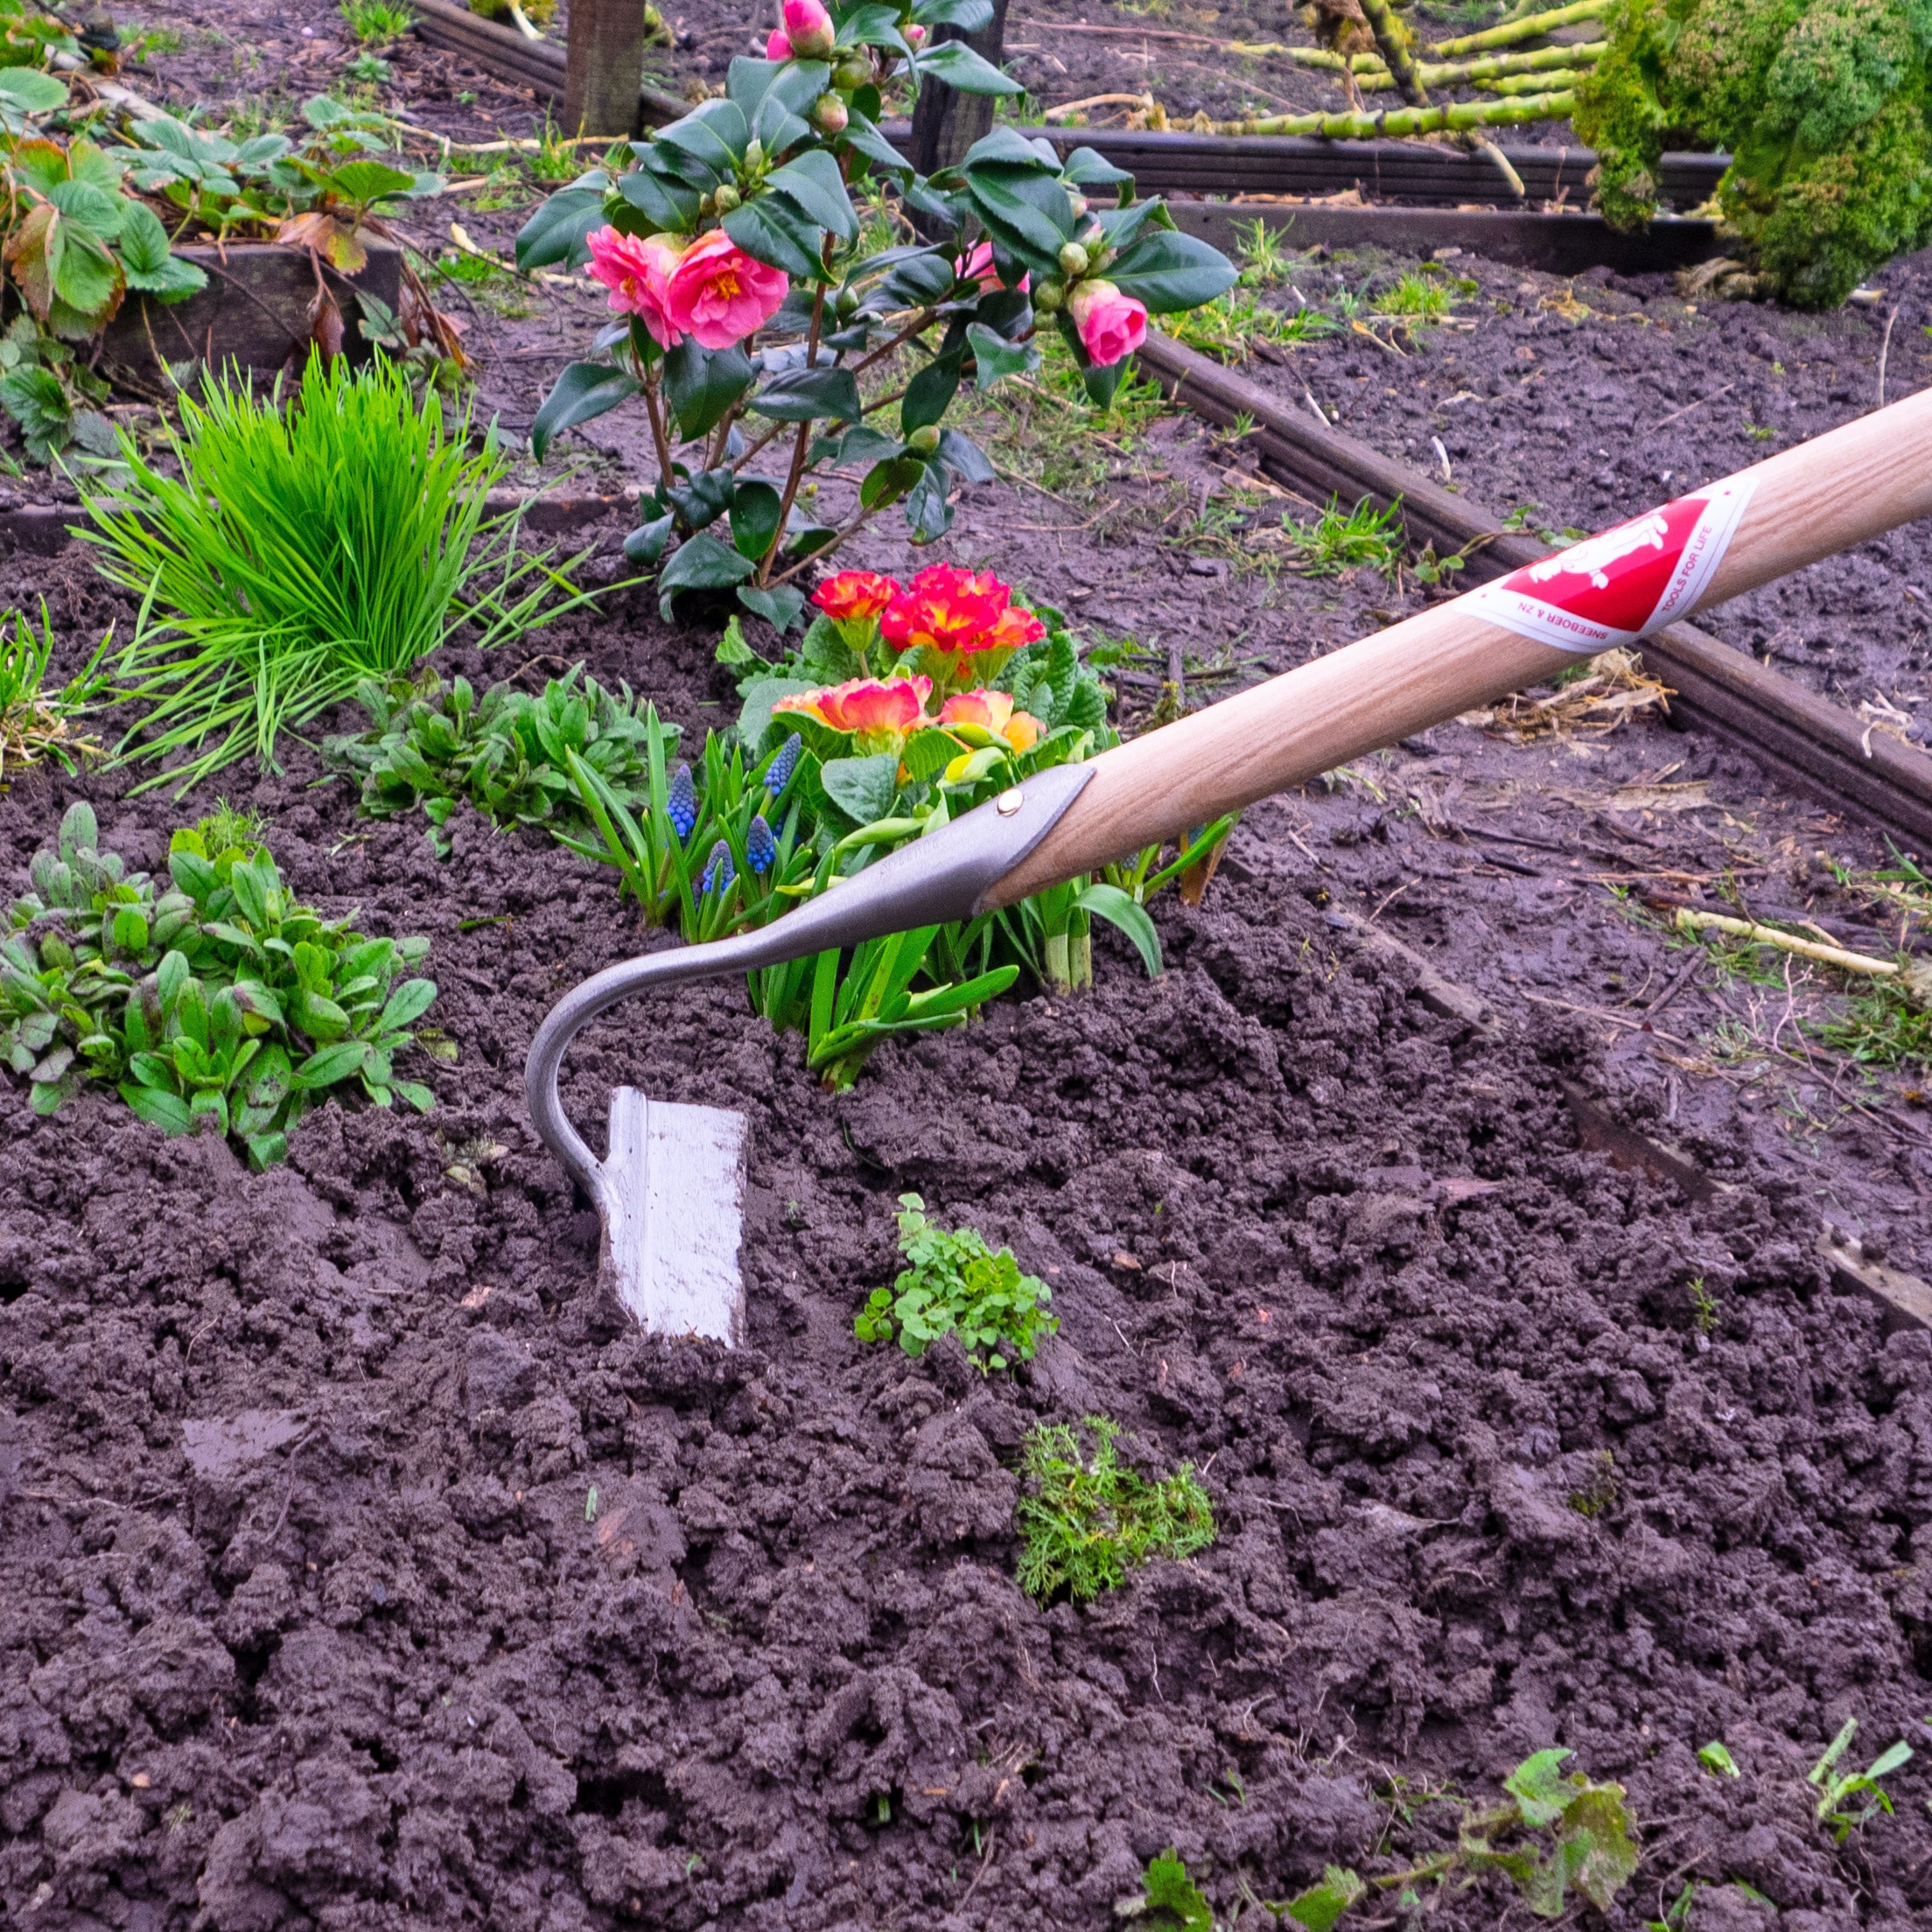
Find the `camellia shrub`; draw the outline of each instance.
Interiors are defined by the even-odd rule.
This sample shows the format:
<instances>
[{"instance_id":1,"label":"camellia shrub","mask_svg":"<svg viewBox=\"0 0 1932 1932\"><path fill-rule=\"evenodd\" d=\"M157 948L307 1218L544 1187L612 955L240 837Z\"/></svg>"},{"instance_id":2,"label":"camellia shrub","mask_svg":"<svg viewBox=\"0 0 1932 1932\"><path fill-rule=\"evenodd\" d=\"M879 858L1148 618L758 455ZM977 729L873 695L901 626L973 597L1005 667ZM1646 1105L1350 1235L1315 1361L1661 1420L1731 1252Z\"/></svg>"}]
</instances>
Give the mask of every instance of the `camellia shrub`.
<instances>
[{"instance_id":1,"label":"camellia shrub","mask_svg":"<svg viewBox=\"0 0 1932 1932\"><path fill-rule=\"evenodd\" d=\"M817 0L788 0L763 59L734 60L724 98L707 101L545 201L517 238L520 267L579 263L607 288L613 316L587 359L566 368L536 416L530 441L540 458L558 432L635 399L648 416L656 469L626 554L658 576L666 615L682 592L734 591L740 605L785 629L803 618L802 572L895 504L921 544L946 533L956 486L993 475L984 452L944 421L963 384L983 388L1039 366L1038 318L1049 317L1083 372L1090 398L1107 405L1150 317L1208 303L1235 283L1235 268L1208 244L1178 231L1161 201L1132 202L1132 178L1087 148L1067 156L1008 127L996 128L955 167L920 178L879 130L885 86L935 80L970 93L1020 91L961 41L928 46L928 31L942 23L970 31L991 19L990 0L858 0L830 11ZM851 192L884 184L926 239L866 248ZM861 471L857 507L842 524L823 523L801 504L803 480L824 464Z\"/></svg>"},{"instance_id":2,"label":"camellia shrub","mask_svg":"<svg viewBox=\"0 0 1932 1932\"><path fill-rule=\"evenodd\" d=\"M1630 228L1656 213L1662 153L1685 145L1730 150L1733 158L1718 192L1721 208L1774 293L1802 307L1835 306L1879 263L1932 240L1932 4L1926 0L1623 0L1608 21L1608 50L1578 86L1574 118L1578 135L1599 152L1598 204L1614 224Z\"/></svg>"}]
</instances>

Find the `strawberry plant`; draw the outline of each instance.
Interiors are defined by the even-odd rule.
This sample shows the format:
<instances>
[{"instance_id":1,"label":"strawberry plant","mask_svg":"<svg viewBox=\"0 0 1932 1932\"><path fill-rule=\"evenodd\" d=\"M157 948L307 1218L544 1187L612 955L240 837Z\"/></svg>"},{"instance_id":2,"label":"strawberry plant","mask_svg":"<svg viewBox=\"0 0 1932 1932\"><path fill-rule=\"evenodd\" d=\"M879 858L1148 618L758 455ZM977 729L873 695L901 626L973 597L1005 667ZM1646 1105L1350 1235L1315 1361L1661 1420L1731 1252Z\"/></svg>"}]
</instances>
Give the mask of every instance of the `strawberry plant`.
<instances>
[{"instance_id":1,"label":"strawberry plant","mask_svg":"<svg viewBox=\"0 0 1932 1932\"><path fill-rule=\"evenodd\" d=\"M396 1076L395 1060L414 1042L411 1028L437 996L433 981L403 976L428 951L426 939L370 939L292 900L267 849L256 840L218 847L201 826L178 830L171 844L167 889L98 848L94 814L82 802L64 816L56 850L39 851L30 866L31 891L13 904L0 956L0 1056L30 1083L34 1111L50 1115L89 1081L114 1087L134 1112L172 1137L208 1123L241 1141L257 1168L284 1158L288 1131L306 1110L332 1093L388 1106L397 1097L426 1112L433 1102L427 1087Z\"/></svg>"},{"instance_id":2,"label":"strawberry plant","mask_svg":"<svg viewBox=\"0 0 1932 1932\"><path fill-rule=\"evenodd\" d=\"M1028 1487L1016 1508L1014 1519L1023 1544L1018 1574L1021 1586L1043 1602L1064 1587L1076 1602L1123 1585L1130 1571L1157 1556L1184 1559L1213 1544L1216 1531L1211 1502L1187 1464L1167 1478L1152 1481L1120 1462L1114 1446L1119 1426L1106 1418L1088 1415L1079 1426L1041 1424L1027 1434L1021 1466Z\"/></svg>"},{"instance_id":3,"label":"strawberry plant","mask_svg":"<svg viewBox=\"0 0 1932 1932\"><path fill-rule=\"evenodd\" d=\"M905 1353L916 1358L942 1336L952 1334L983 1374L1033 1358L1039 1337L1057 1332L1058 1318L1041 1312L1052 1292L1038 1277L1021 1274L1011 1249L990 1250L978 1231L966 1227L948 1233L928 1221L920 1196L911 1193L900 1197L899 1246L910 1265L899 1275L892 1288L874 1289L854 1323L858 1340L870 1343L897 1339Z\"/></svg>"}]
</instances>

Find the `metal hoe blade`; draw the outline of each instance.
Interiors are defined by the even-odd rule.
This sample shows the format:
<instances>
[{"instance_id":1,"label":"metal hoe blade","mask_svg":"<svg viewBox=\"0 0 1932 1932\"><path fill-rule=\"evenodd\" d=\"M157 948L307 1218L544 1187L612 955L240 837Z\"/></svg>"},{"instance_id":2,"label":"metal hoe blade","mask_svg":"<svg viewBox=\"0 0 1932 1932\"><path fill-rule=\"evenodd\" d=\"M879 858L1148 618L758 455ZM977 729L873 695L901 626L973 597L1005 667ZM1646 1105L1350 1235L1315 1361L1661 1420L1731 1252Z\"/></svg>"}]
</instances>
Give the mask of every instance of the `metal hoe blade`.
<instances>
[{"instance_id":1,"label":"metal hoe blade","mask_svg":"<svg viewBox=\"0 0 1932 1932\"><path fill-rule=\"evenodd\" d=\"M724 1110L650 1100L636 1088L619 1088L612 1099L609 1152L600 1162L571 1125L557 1093L561 1066L570 1040L582 1026L624 998L647 990L760 969L894 933L970 917L984 894L1042 840L1088 780L1091 767L1068 764L1044 771L944 828L911 842L772 924L731 939L662 951L609 967L564 995L537 1030L526 1066L526 1096L537 1132L598 1208L604 1232L600 1278L648 1330L669 1336L703 1336L736 1347L746 1336L746 1312L738 1262L747 1137L746 1118Z\"/></svg>"}]
</instances>

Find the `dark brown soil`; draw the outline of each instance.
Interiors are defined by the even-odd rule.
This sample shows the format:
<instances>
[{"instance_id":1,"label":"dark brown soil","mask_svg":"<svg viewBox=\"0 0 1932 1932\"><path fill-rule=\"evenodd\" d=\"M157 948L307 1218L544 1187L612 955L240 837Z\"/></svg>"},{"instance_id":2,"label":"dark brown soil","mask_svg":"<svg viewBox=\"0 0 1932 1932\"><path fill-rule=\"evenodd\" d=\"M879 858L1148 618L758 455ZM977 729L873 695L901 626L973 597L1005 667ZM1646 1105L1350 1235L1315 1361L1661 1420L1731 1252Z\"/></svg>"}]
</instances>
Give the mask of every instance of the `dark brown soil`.
<instances>
[{"instance_id":1,"label":"dark brown soil","mask_svg":"<svg viewBox=\"0 0 1932 1932\"><path fill-rule=\"evenodd\" d=\"M1679 292L1668 276L1625 279L1597 270L1572 283L1462 256L1444 264L1459 285L1452 324L1410 332L1371 314L1375 297L1415 262L1342 256L1304 262L1286 279L1312 303L1368 288L1362 319L1382 338L1380 346L1354 330L1250 365L1246 373L1300 410L1310 395L1344 430L1442 480L1438 438L1455 486L1501 514L1529 508L1532 525L1597 529L1872 410L1884 392L1893 402L1932 381L1932 257L1895 260L1874 278L1877 300L1821 316ZM1921 522L1728 606L1711 626L1734 644L1851 708L1873 703L1880 722L1932 741L1932 584L1925 581L1926 526Z\"/></svg>"}]
</instances>

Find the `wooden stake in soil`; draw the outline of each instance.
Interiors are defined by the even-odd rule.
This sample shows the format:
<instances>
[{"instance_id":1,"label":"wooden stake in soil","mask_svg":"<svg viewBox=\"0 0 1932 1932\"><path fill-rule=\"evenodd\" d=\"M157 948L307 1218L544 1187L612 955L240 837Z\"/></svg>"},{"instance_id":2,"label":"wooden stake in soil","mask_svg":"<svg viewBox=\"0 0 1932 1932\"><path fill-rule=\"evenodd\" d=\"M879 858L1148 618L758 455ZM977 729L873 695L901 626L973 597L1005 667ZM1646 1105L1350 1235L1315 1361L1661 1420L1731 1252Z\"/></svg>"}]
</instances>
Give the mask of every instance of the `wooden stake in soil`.
<instances>
[{"instance_id":1,"label":"wooden stake in soil","mask_svg":"<svg viewBox=\"0 0 1932 1932\"><path fill-rule=\"evenodd\" d=\"M994 109L994 96L961 92L933 79L923 80L912 121L911 161L919 173L928 175L957 164L974 144L991 130ZM1002 65L1004 35L1008 0L992 0L993 14L989 26L970 34L943 24L933 31L934 43L961 39L996 67Z\"/></svg>"},{"instance_id":2,"label":"wooden stake in soil","mask_svg":"<svg viewBox=\"0 0 1932 1932\"><path fill-rule=\"evenodd\" d=\"M646 34L644 0L573 0L570 11L564 111L567 134L626 137L638 131Z\"/></svg>"}]
</instances>

